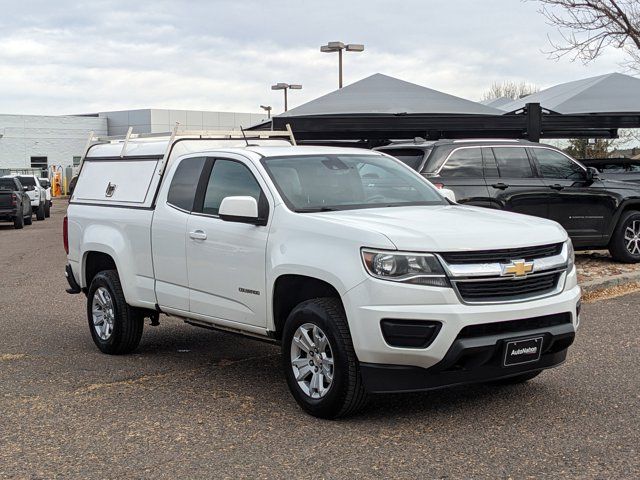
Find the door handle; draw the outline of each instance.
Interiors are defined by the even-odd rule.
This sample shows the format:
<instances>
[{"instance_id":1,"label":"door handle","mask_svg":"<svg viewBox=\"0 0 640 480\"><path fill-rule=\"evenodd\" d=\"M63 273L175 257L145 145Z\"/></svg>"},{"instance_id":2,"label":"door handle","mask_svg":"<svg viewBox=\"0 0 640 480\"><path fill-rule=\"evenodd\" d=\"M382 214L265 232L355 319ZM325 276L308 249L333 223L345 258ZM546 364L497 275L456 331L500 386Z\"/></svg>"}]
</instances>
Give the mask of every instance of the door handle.
<instances>
[{"instance_id":1,"label":"door handle","mask_svg":"<svg viewBox=\"0 0 640 480\"><path fill-rule=\"evenodd\" d=\"M549 188L559 191L565 188L563 187L565 186L558 184L552 184L554 185L550 185Z\"/></svg>"},{"instance_id":2,"label":"door handle","mask_svg":"<svg viewBox=\"0 0 640 480\"><path fill-rule=\"evenodd\" d=\"M207 239L207 235L204 231L200 230L196 230L189 233L190 238L196 240L205 240Z\"/></svg>"},{"instance_id":3,"label":"door handle","mask_svg":"<svg viewBox=\"0 0 640 480\"><path fill-rule=\"evenodd\" d=\"M504 183L500 182L498 183L492 184L492 187L496 189L504 190L508 188L510 186Z\"/></svg>"}]
</instances>

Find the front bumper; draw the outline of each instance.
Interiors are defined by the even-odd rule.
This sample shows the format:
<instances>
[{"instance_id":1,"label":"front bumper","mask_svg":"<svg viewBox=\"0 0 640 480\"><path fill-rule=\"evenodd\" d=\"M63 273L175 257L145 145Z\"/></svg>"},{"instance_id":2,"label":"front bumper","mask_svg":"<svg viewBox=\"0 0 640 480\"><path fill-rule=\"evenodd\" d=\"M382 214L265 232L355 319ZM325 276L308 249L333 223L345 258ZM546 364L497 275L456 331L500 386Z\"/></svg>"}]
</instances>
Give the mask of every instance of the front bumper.
<instances>
[{"instance_id":1,"label":"front bumper","mask_svg":"<svg viewBox=\"0 0 640 480\"><path fill-rule=\"evenodd\" d=\"M568 348L574 340L575 332L574 325L568 324L511 333L471 338L457 338L451 346L445 356L440 362L428 369L413 366L389 365L366 363L359 364L365 388L372 393L405 392L429 390L456 385L490 381L554 367L564 362ZM536 336L543 336L540 359L534 362L510 366L503 366L504 351L507 341L520 338L528 338Z\"/></svg>"},{"instance_id":2,"label":"front bumper","mask_svg":"<svg viewBox=\"0 0 640 480\"><path fill-rule=\"evenodd\" d=\"M421 369L429 369L443 360L452 347L462 329L467 326L528 319L563 313L569 314L572 320L565 327L575 333L578 325L577 307L581 295L574 268L567 276L563 291L553 296L515 303L491 304L462 304L452 289L399 284L370 278L347 292L343 297L355 352L361 364L376 364L417 367ZM380 324L383 319L436 321L443 325L431 344L425 348L408 348L391 346L385 341ZM507 337L519 337L523 335L522 331L504 332Z\"/></svg>"}]
</instances>

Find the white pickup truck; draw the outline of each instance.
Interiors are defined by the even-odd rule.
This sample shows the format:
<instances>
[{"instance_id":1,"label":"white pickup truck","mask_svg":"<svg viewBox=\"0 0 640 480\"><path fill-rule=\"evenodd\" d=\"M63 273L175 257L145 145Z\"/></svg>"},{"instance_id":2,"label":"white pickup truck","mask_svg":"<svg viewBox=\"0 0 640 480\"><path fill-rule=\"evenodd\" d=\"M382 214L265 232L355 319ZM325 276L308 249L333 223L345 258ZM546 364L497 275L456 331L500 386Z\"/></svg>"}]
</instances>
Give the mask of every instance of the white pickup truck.
<instances>
[{"instance_id":1,"label":"white pickup truck","mask_svg":"<svg viewBox=\"0 0 640 480\"><path fill-rule=\"evenodd\" d=\"M572 246L565 231L555 222L527 216L453 204L410 168L383 153L355 149L299 146L275 138L217 139L183 133L170 138L135 138L96 144L87 151L64 223L69 293L86 293L89 329L97 347L107 354L131 353L140 342L145 316L157 325L159 313L175 316L192 325L231 331L281 344L283 368L292 395L304 410L317 417L334 418L352 413L363 405L369 393L418 391L474 382L521 383L564 361L579 323L580 301Z\"/></svg>"}]
</instances>

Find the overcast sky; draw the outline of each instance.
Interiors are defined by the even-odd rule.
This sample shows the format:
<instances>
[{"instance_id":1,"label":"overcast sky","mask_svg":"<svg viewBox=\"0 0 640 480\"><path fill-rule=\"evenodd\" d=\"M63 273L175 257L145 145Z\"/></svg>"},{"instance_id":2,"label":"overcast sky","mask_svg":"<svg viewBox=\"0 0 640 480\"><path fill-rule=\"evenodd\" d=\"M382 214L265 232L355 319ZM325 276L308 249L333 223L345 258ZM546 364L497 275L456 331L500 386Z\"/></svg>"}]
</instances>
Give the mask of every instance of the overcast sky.
<instances>
[{"instance_id":1,"label":"overcast sky","mask_svg":"<svg viewBox=\"0 0 640 480\"><path fill-rule=\"evenodd\" d=\"M554 28L547 25L535 2L512 0L389 0L313 1L297 0L107 1L75 2L67 0L41 1L0 0L0 113L62 114L138 108L165 108L257 112L260 104L272 104L276 113L282 110L282 93L270 91L270 85L278 82L303 83L303 90L291 92L290 103L293 107L337 88L337 57L319 52L319 45L333 40L366 44L365 52L345 55L345 84L378 72L477 101L492 82L505 80L526 81L545 87L567 81L621 70L622 53L612 49L596 62L587 66L564 59L556 63L541 51L548 49L547 35L558 38Z\"/></svg>"}]
</instances>

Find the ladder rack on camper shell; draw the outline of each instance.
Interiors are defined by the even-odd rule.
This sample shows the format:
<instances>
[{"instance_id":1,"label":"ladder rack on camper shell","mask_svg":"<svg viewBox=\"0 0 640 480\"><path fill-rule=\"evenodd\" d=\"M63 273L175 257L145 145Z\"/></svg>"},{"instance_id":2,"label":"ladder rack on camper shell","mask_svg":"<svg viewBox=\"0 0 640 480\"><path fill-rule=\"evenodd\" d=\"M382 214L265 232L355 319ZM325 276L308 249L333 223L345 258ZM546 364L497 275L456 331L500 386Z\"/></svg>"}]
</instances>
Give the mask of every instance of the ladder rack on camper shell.
<instances>
[{"instance_id":1,"label":"ladder rack on camper shell","mask_svg":"<svg viewBox=\"0 0 640 480\"><path fill-rule=\"evenodd\" d=\"M126 135L96 137L93 131L90 132L81 160L79 167L79 172L91 147L101 144L112 143L122 143L122 148L120 152L120 158L124 158L130 140L160 140L164 138L168 138L167 146L160 165L159 174L162 175L172 148L176 140L191 139L234 140L245 140L248 146L250 145L249 140L258 140L281 139L289 141L293 146L297 145L295 137L289 124L286 124L286 130L277 131L261 130L257 131L235 130L180 130L177 125L171 133L133 133L130 126Z\"/></svg>"},{"instance_id":2,"label":"ladder rack on camper shell","mask_svg":"<svg viewBox=\"0 0 640 480\"><path fill-rule=\"evenodd\" d=\"M297 145L291 130L287 124L287 131L198 131L180 130L177 126L171 134L134 134L130 127L126 136L112 137L97 137L91 134L87 142L78 173L79 178L73 193L70 203L152 209L155 205L155 199L163 180L165 171L169 166L173 159L198 149L208 150L229 147L238 148L264 145L265 141L272 140L280 145Z\"/></svg>"}]
</instances>

